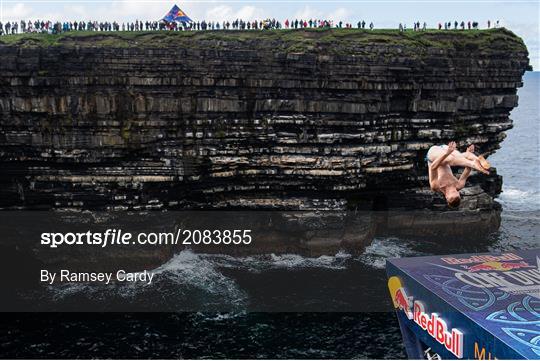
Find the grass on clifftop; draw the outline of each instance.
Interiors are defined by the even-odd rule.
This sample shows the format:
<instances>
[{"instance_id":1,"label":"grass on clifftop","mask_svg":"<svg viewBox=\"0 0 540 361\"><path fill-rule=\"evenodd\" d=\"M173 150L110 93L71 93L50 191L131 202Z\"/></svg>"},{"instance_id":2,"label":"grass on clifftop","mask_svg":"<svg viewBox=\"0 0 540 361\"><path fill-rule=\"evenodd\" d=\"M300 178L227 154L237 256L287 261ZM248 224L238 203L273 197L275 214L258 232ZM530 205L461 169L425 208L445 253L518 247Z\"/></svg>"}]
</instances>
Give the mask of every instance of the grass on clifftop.
<instances>
[{"instance_id":1,"label":"grass on clifftop","mask_svg":"<svg viewBox=\"0 0 540 361\"><path fill-rule=\"evenodd\" d=\"M421 47L491 49L514 51L527 51L522 39L509 30L503 29L477 30L431 30L416 32L410 30L403 32L392 29L367 30L363 29L334 29L313 29L241 30L188 31L100 32L81 31L56 34L21 34L0 36L0 44L28 47L66 46L117 47L121 48L138 47L156 48L173 46L204 47L208 41L218 42L215 47L220 48L225 43L261 41L266 42L279 42L281 50L292 52L305 52L320 46L337 48L346 53L347 48L360 45L381 44Z\"/></svg>"}]
</instances>

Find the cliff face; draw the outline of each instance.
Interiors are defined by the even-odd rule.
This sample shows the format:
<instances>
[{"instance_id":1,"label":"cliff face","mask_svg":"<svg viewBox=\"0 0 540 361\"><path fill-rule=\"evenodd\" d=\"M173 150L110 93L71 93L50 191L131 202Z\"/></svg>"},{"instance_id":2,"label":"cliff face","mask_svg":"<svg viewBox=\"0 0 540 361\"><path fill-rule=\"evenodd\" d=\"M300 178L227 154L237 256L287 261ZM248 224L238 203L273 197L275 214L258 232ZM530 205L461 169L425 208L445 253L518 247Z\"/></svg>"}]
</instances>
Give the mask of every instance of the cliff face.
<instances>
[{"instance_id":1,"label":"cliff face","mask_svg":"<svg viewBox=\"0 0 540 361\"><path fill-rule=\"evenodd\" d=\"M519 38L507 31L399 33L386 31L333 30L327 31L236 32L116 34L8 37L0 46L0 202L2 207L46 208L71 207L101 209L122 208L275 208L279 209L416 208L444 208L443 200L429 191L424 156L431 145L456 140L461 148L470 143L477 144L481 153L496 151L512 123L508 114L517 104L516 90L528 65L527 50ZM494 210L492 198L500 189L499 178L472 178L463 208Z\"/></svg>"}]
</instances>

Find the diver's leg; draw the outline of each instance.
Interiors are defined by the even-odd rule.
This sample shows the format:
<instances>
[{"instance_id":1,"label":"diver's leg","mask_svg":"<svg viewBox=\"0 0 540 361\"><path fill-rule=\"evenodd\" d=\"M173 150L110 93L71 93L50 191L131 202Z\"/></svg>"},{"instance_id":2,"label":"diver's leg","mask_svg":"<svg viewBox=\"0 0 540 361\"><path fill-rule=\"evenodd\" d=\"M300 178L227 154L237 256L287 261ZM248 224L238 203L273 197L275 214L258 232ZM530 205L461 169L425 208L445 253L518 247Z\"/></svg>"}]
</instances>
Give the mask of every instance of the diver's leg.
<instances>
[{"instance_id":1,"label":"diver's leg","mask_svg":"<svg viewBox=\"0 0 540 361\"><path fill-rule=\"evenodd\" d=\"M485 174L489 174L488 169L483 168L478 157L473 160L467 158L462 152L454 151L447 157L446 162L449 165L455 167L467 167L478 171Z\"/></svg>"},{"instance_id":2,"label":"diver's leg","mask_svg":"<svg viewBox=\"0 0 540 361\"><path fill-rule=\"evenodd\" d=\"M478 159L478 157L474 154L475 148L474 144L472 144L468 146L466 150L463 154L467 159L474 161Z\"/></svg>"},{"instance_id":3,"label":"diver's leg","mask_svg":"<svg viewBox=\"0 0 540 361\"><path fill-rule=\"evenodd\" d=\"M448 165L456 167L464 167L475 168L475 164L474 160L469 159L463 155L463 154L458 151L454 151L447 157L446 162Z\"/></svg>"},{"instance_id":4,"label":"diver's leg","mask_svg":"<svg viewBox=\"0 0 540 361\"><path fill-rule=\"evenodd\" d=\"M476 156L474 153L475 149L475 145L469 145L469 146L466 151L466 152L462 154L468 159L479 163L481 167L487 170L491 168L491 164L485 159L483 155Z\"/></svg>"},{"instance_id":5,"label":"diver's leg","mask_svg":"<svg viewBox=\"0 0 540 361\"><path fill-rule=\"evenodd\" d=\"M457 150L454 150L450 155L457 158L460 157L473 161L477 160L478 158L474 153L474 145L470 145L464 153L463 151L463 153Z\"/></svg>"}]
</instances>

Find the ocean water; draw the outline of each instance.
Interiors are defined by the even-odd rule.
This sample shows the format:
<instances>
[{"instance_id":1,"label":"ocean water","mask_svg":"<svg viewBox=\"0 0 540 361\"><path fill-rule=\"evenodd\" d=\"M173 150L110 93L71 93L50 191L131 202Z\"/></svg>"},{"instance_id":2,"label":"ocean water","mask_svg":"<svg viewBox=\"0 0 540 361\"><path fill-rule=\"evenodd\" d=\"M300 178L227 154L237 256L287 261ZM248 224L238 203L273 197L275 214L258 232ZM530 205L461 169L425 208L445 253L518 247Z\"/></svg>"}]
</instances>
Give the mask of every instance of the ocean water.
<instances>
[{"instance_id":1,"label":"ocean water","mask_svg":"<svg viewBox=\"0 0 540 361\"><path fill-rule=\"evenodd\" d=\"M511 112L511 117L514 121L514 128L507 132L508 137L504 141L501 149L489 159L503 177L503 191L497 200L503 205L502 222L500 230L494 236L495 242L491 245L491 249L500 250L540 248L540 107L540 72L526 72L524 79L524 87L518 90L519 106Z\"/></svg>"},{"instance_id":2,"label":"ocean water","mask_svg":"<svg viewBox=\"0 0 540 361\"><path fill-rule=\"evenodd\" d=\"M540 247L540 145L540 111L538 101L540 93L540 72L525 74L524 86L519 92L519 106L511 113L515 123L501 149L489 159L504 178L503 192L498 199L503 207L501 228L485 242L472 244L438 244L394 238L380 238L375 240L361 256L353 256L340 251L337 255L310 258L297 255L269 255L245 257L197 254L185 250L155 270L165 280L150 290L128 287L116 288L113 295L97 288L73 287L56 288L52 292L58 301L82 294L97 298L113 296L121 302L157 294L185 305L191 301L200 306L226 305L230 312L136 313L79 314L75 313L27 314L4 315L0 328L0 357L90 358L94 357L153 358L405 358L398 325L393 312L381 312L389 305L384 268L386 258L421 255L520 249ZM377 312L339 312L362 305L378 304ZM245 312L249 308L258 305L284 312ZM305 312L311 310L327 312Z\"/></svg>"}]
</instances>

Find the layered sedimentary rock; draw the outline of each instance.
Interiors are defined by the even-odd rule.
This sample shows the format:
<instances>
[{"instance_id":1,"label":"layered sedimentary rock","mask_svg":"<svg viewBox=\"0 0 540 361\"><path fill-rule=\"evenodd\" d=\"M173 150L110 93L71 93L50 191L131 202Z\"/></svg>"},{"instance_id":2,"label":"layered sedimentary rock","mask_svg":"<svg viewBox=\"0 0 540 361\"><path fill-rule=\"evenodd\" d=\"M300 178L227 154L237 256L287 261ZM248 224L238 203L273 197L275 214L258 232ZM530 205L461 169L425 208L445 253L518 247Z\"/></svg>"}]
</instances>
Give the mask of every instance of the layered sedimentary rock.
<instances>
[{"instance_id":1,"label":"layered sedimentary rock","mask_svg":"<svg viewBox=\"0 0 540 361\"><path fill-rule=\"evenodd\" d=\"M164 209L278 209L283 210L426 209L447 212L444 200L429 190L424 156L431 145L456 140L461 148L473 142L481 153L491 153L498 149L512 123L508 114L517 104L516 89L522 85L522 75L529 66L527 50L520 39L505 29L491 31L403 33L384 31L331 30L321 31L165 33L28 36L0 43L0 201L3 208ZM472 176L460 211L478 215L478 226L497 227L497 206L492 199L500 190L501 181L494 171L490 177ZM414 222L397 217L390 224Z\"/></svg>"}]
</instances>

